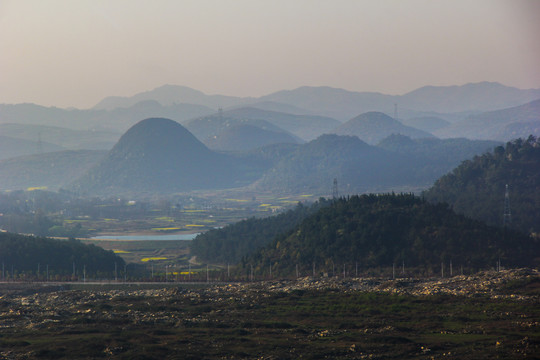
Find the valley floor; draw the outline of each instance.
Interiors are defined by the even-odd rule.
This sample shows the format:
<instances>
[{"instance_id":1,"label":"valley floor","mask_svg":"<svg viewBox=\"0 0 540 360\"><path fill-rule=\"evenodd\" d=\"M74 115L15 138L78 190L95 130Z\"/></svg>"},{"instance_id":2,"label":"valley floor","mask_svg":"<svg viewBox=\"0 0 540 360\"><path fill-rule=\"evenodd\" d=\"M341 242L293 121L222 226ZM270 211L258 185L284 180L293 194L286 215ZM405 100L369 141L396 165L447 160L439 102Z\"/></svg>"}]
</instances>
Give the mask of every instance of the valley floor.
<instances>
[{"instance_id":1,"label":"valley floor","mask_svg":"<svg viewBox=\"0 0 540 360\"><path fill-rule=\"evenodd\" d=\"M66 285L63 290L48 285L40 288L0 283L0 359L226 359L388 359L480 359L513 358L536 359L540 358L540 274L537 270L517 269L440 279L368 279L306 278L290 280L212 285L201 287L169 284L166 288L157 284L151 289L121 283L113 290L92 290L80 285Z\"/></svg>"}]
</instances>

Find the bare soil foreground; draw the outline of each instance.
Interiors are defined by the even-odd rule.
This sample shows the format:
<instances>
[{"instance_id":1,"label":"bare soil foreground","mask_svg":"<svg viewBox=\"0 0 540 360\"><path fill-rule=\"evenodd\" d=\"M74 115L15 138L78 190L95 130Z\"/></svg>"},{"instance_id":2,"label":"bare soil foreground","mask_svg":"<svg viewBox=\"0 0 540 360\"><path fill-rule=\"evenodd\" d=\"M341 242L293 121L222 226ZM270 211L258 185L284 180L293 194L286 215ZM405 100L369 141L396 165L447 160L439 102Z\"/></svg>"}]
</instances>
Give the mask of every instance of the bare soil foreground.
<instances>
[{"instance_id":1,"label":"bare soil foreground","mask_svg":"<svg viewBox=\"0 0 540 360\"><path fill-rule=\"evenodd\" d=\"M537 270L519 269L439 279L308 279L226 284L200 287L177 284L169 284L151 289L135 284L119 284L113 289L106 287L75 285L30 287L13 284L0 284L0 359L328 359L540 359L540 274Z\"/></svg>"}]
</instances>

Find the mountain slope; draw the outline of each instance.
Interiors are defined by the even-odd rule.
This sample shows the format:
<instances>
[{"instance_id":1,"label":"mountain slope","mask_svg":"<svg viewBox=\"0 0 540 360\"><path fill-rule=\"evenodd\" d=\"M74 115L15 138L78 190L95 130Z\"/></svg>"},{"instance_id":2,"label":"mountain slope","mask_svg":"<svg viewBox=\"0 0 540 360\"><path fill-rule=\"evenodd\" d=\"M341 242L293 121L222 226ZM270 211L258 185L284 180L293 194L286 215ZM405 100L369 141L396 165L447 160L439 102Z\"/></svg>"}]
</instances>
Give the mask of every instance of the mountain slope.
<instances>
[{"instance_id":1,"label":"mountain slope","mask_svg":"<svg viewBox=\"0 0 540 360\"><path fill-rule=\"evenodd\" d=\"M268 121L278 127L290 132L304 140L308 141L312 140L325 133L330 133L333 129L341 124L339 121L329 117L310 115L296 115L280 112L263 110L252 107L245 107L226 111L224 115L231 117L241 119L255 119Z\"/></svg>"},{"instance_id":2,"label":"mountain slope","mask_svg":"<svg viewBox=\"0 0 540 360\"><path fill-rule=\"evenodd\" d=\"M511 215L511 226L524 232L540 233L540 140L532 136L526 140L518 139L501 146L496 147L494 151L464 162L452 171L439 179L429 190L424 193L425 198L433 202L445 202L451 205L455 211L486 222L493 225L502 226L503 222L505 187L508 183Z\"/></svg>"},{"instance_id":3,"label":"mountain slope","mask_svg":"<svg viewBox=\"0 0 540 360\"><path fill-rule=\"evenodd\" d=\"M139 122L127 131L99 165L92 169L73 184L72 188L83 193L106 194L117 194L166 193L199 189L222 188L242 185L246 182L245 170L236 159L211 151L198 140L186 129L181 125L169 119L157 118L151 118Z\"/></svg>"},{"instance_id":4,"label":"mountain slope","mask_svg":"<svg viewBox=\"0 0 540 360\"><path fill-rule=\"evenodd\" d=\"M432 204L411 195L364 195L339 199L303 220L299 226L274 239L270 245L242 261L243 271L252 268L259 273L271 266L273 274L284 276L293 275L296 267L301 274L311 274L314 266L318 273L335 274L336 266L339 272L345 267L349 273L357 263L364 269L386 267L403 263L409 268L413 267L425 274L440 273L442 262L446 268L451 261L455 269L462 266L468 272L482 268L491 268L499 260L508 266L533 266L539 262L540 242L522 234L490 227L482 223L456 214L445 204Z\"/></svg>"},{"instance_id":5,"label":"mountain slope","mask_svg":"<svg viewBox=\"0 0 540 360\"><path fill-rule=\"evenodd\" d=\"M380 112L369 112L360 115L348 121L337 128L333 132L339 135L351 135L359 137L362 140L373 145L392 134L400 134L408 136L412 138L428 138L434 136L424 131L413 128L405 125L385 114Z\"/></svg>"},{"instance_id":6,"label":"mountain slope","mask_svg":"<svg viewBox=\"0 0 540 360\"><path fill-rule=\"evenodd\" d=\"M198 260L209 261L213 263L238 263L242 258L247 256L269 244L276 236L290 231L299 225L301 221L322 207L328 205L329 201L323 199L309 206L305 206L298 202L296 207L278 215L262 218L251 218L200 234L193 240L190 246L192 254L196 256Z\"/></svg>"},{"instance_id":7,"label":"mountain slope","mask_svg":"<svg viewBox=\"0 0 540 360\"><path fill-rule=\"evenodd\" d=\"M540 99L515 107L495 111L487 112L471 116L466 119L439 130L435 131L436 135L442 137L466 137L478 139L488 139L506 141L520 137L526 138L531 134L535 136L540 136Z\"/></svg>"},{"instance_id":8,"label":"mountain slope","mask_svg":"<svg viewBox=\"0 0 540 360\"><path fill-rule=\"evenodd\" d=\"M405 125L424 131L431 133L436 130L444 128L450 125L450 122L435 116L423 116L421 117L416 117L405 119L399 119L399 121Z\"/></svg>"},{"instance_id":9,"label":"mountain slope","mask_svg":"<svg viewBox=\"0 0 540 360\"><path fill-rule=\"evenodd\" d=\"M286 155L269 170L254 185L256 189L281 193L312 193L324 195L331 193L333 181L337 177L342 191L346 193L387 191L390 187L414 184L414 174L410 169L407 158L401 156L367 144L356 137L350 136L322 135L322 136L306 144L300 146Z\"/></svg>"},{"instance_id":10,"label":"mountain slope","mask_svg":"<svg viewBox=\"0 0 540 360\"><path fill-rule=\"evenodd\" d=\"M137 119L155 117L164 117L181 122L197 117L204 116L215 112L215 110L201 105L177 103L165 106L156 101L149 100L134 103L132 106L116 108L109 111L103 110L89 110L63 109L52 107L46 107L33 104L22 104L12 105L0 104L0 122L8 124L50 126L76 130L91 131L124 132L135 123Z\"/></svg>"},{"instance_id":11,"label":"mountain slope","mask_svg":"<svg viewBox=\"0 0 540 360\"><path fill-rule=\"evenodd\" d=\"M288 143L298 143L298 139L282 131L278 132L263 129L257 126L244 124L232 126L219 134L204 141L205 145L214 150L229 151L245 151L273 144Z\"/></svg>"},{"instance_id":12,"label":"mountain slope","mask_svg":"<svg viewBox=\"0 0 540 360\"><path fill-rule=\"evenodd\" d=\"M283 129L265 120L261 119L242 118L226 116L222 113L219 113L193 119L185 123L185 127L194 135L203 142L210 138L214 138L230 128L240 125L245 125L254 126L264 130L279 133L286 133L292 137L295 136ZM297 142L301 141L298 137Z\"/></svg>"},{"instance_id":13,"label":"mountain slope","mask_svg":"<svg viewBox=\"0 0 540 360\"><path fill-rule=\"evenodd\" d=\"M66 151L54 152L24 156L2 160L0 162L0 190L19 190L34 187L45 188L55 191L71 182L100 161L106 155L107 151L83 150L74 151L70 150Z\"/></svg>"},{"instance_id":14,"label":"mountain slope","mask_svg":"<svg viewBox=\"0 0 540 360\"><path fill-rule=\"evenodd\" d=\"M392 113L394 109L394 103L399 105L401 117L413 117L411 110L424 112L453 113L473 111L490 111L520 105L540 98L540 89L523 90L505 86L497 83L483 82L454 86L428 86L420 88L403 95L388 95L371 92L357 92L327 87L302 87L292 90L281 91L259 98L264 101L273 101L287 104L310 110L315 113L327 116L344 121L362 113L373 111Z\"/></svg>"},{"instance_id":15,"label":"mountain slope","mask_svg":"<svg viewBox=\"0 0 540 360\"><path fill-rule=\"evenodd\" d=\"M441 176L453 169L465 160L471 159L475 156L491 151L497 146L501 145L500 142L485 140L469 140L464 138L448 139L427 138L417 139L412 139L406 136L394 134L382 140L377 146L384 149L398 154L410 156L410 165L419 179L429 179L429 184L431 184Z\"/></svg>"},{"instance_id":16,"label":"mountain slope","mask_svg":"<svg viewBox=\"0 0 540 360\"><path fill-rule=\"evenodd\" d=\"M0 160L15 157L27 155L34 154L58 151L64 150L64 148L58 145L45 142L34 141L15 138L7 136L0 136Z\"/></svg>"},{"instance_id":17,"label":"mountain slope","mask_svg":"<svg viewBox=\"0 0 540 360\"><path fill-rule=\"evenodd\" d=\"M410 92L400 97L399 103L408 108L429 111L434 111L444 113L470 111L485 111L496 110L521 105L536 99L540 98L540 89L534 89L524 90L506 86L495 82L481 82L477 83L470 83L459 86L426 86Z\"/></svg>"},{"instance_id":18,"label":"mountain slope","mask_svg":"<svg viewBox=\"0 0 540 360\"><path fill-rule=\"evenodd\" d=\"M80 149L91 150L109 150L118 140L121 134L115 132L105 131L76 130L65 128L52 126L28 124L15 124L10 123L6 124L0 124L0 133L15 138L33 141L40 139L43 141L61 146L66 149L76 150Z\"/></svg>"},{"instance_id":19,"label":"mountain slope","mask_svg":"<svg viewBox=\"0 0 540 360\"><path fill-rule=\"evenodd\" d=\"M141 101L150 100L154 100L165 106L169 106L178 103L201 105L215 109L220 107L233 106L246 102L250 98L242 98L230 96L218 95L207 95L200 91L183 86L171 85L164 85L152 90L140 93L130 97L125 97L111 96L104 99L94 106L94 110L112 110L116 108L125 108L130 107Z\"/></svg>"}]
</instances>

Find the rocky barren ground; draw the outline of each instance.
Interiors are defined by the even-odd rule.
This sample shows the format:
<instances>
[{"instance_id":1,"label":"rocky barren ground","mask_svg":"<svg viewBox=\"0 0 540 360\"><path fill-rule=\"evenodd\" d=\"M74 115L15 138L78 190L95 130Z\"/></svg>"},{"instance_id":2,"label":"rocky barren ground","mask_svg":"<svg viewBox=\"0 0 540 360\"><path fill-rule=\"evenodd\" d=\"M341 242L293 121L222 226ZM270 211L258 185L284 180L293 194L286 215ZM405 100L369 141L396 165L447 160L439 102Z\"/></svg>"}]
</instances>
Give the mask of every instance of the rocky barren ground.
<instances>
[{"instance_id":1,"label":"rocky barren ground","mask_svg":"<svg viewBox=\"0 0 540 360\"><path fill-rule=\"evenodd\" d=\"M145 289L136 285L120 284L114 289L78 286L0 284L0 359L297 359L301 358L314 359L478 359L513 358L540 359L540 273L529 268L434 279L322 278L211 285L198 288L192 286L168 284L166 288Z\"/></svg>"}]
</instances>

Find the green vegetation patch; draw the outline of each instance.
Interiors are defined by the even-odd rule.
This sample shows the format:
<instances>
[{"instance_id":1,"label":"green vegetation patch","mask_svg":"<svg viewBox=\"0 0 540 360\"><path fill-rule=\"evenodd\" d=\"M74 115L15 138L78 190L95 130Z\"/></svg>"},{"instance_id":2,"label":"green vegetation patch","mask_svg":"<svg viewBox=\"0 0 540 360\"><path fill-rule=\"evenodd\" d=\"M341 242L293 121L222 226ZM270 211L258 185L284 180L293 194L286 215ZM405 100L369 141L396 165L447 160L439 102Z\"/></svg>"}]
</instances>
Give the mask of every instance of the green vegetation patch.
<instances>
[{"instance_id":1,"label":"green vegetation patch","mask_svg":"<svg viewBox=\"0 0 540 360\"><path fill-rule=\"evenodd\" d=\"M510 300L468 297L432 296L419 297L350 291L314 290L283 292L257 291L209 288L199 290L183 288L156 289L148 292L127 289L93 293L79 290L39 295L39 301L24 306L16 295L5 296L0 304L0 317L5 318L0 333L0 345L17 357L27 356L47 358L133 358L166 359L182 354L183 358L199 358L204 355L206 359L267 357L285 359L306 358L310 359L323 358L345 359L354 358L394 358L405 359L450 357L459 359L534 358L540 349L540 335L537 326L525 326L540 321L540 309L531 303ZM58 305L54 321L49 321L51 315L47 308L52 301L57 303L60 299L69 305ZM24 311L29 311L26 317L4 317L11 311ZM33 322L31 327L23 324Z\"/></svg>"}]
</instances>

